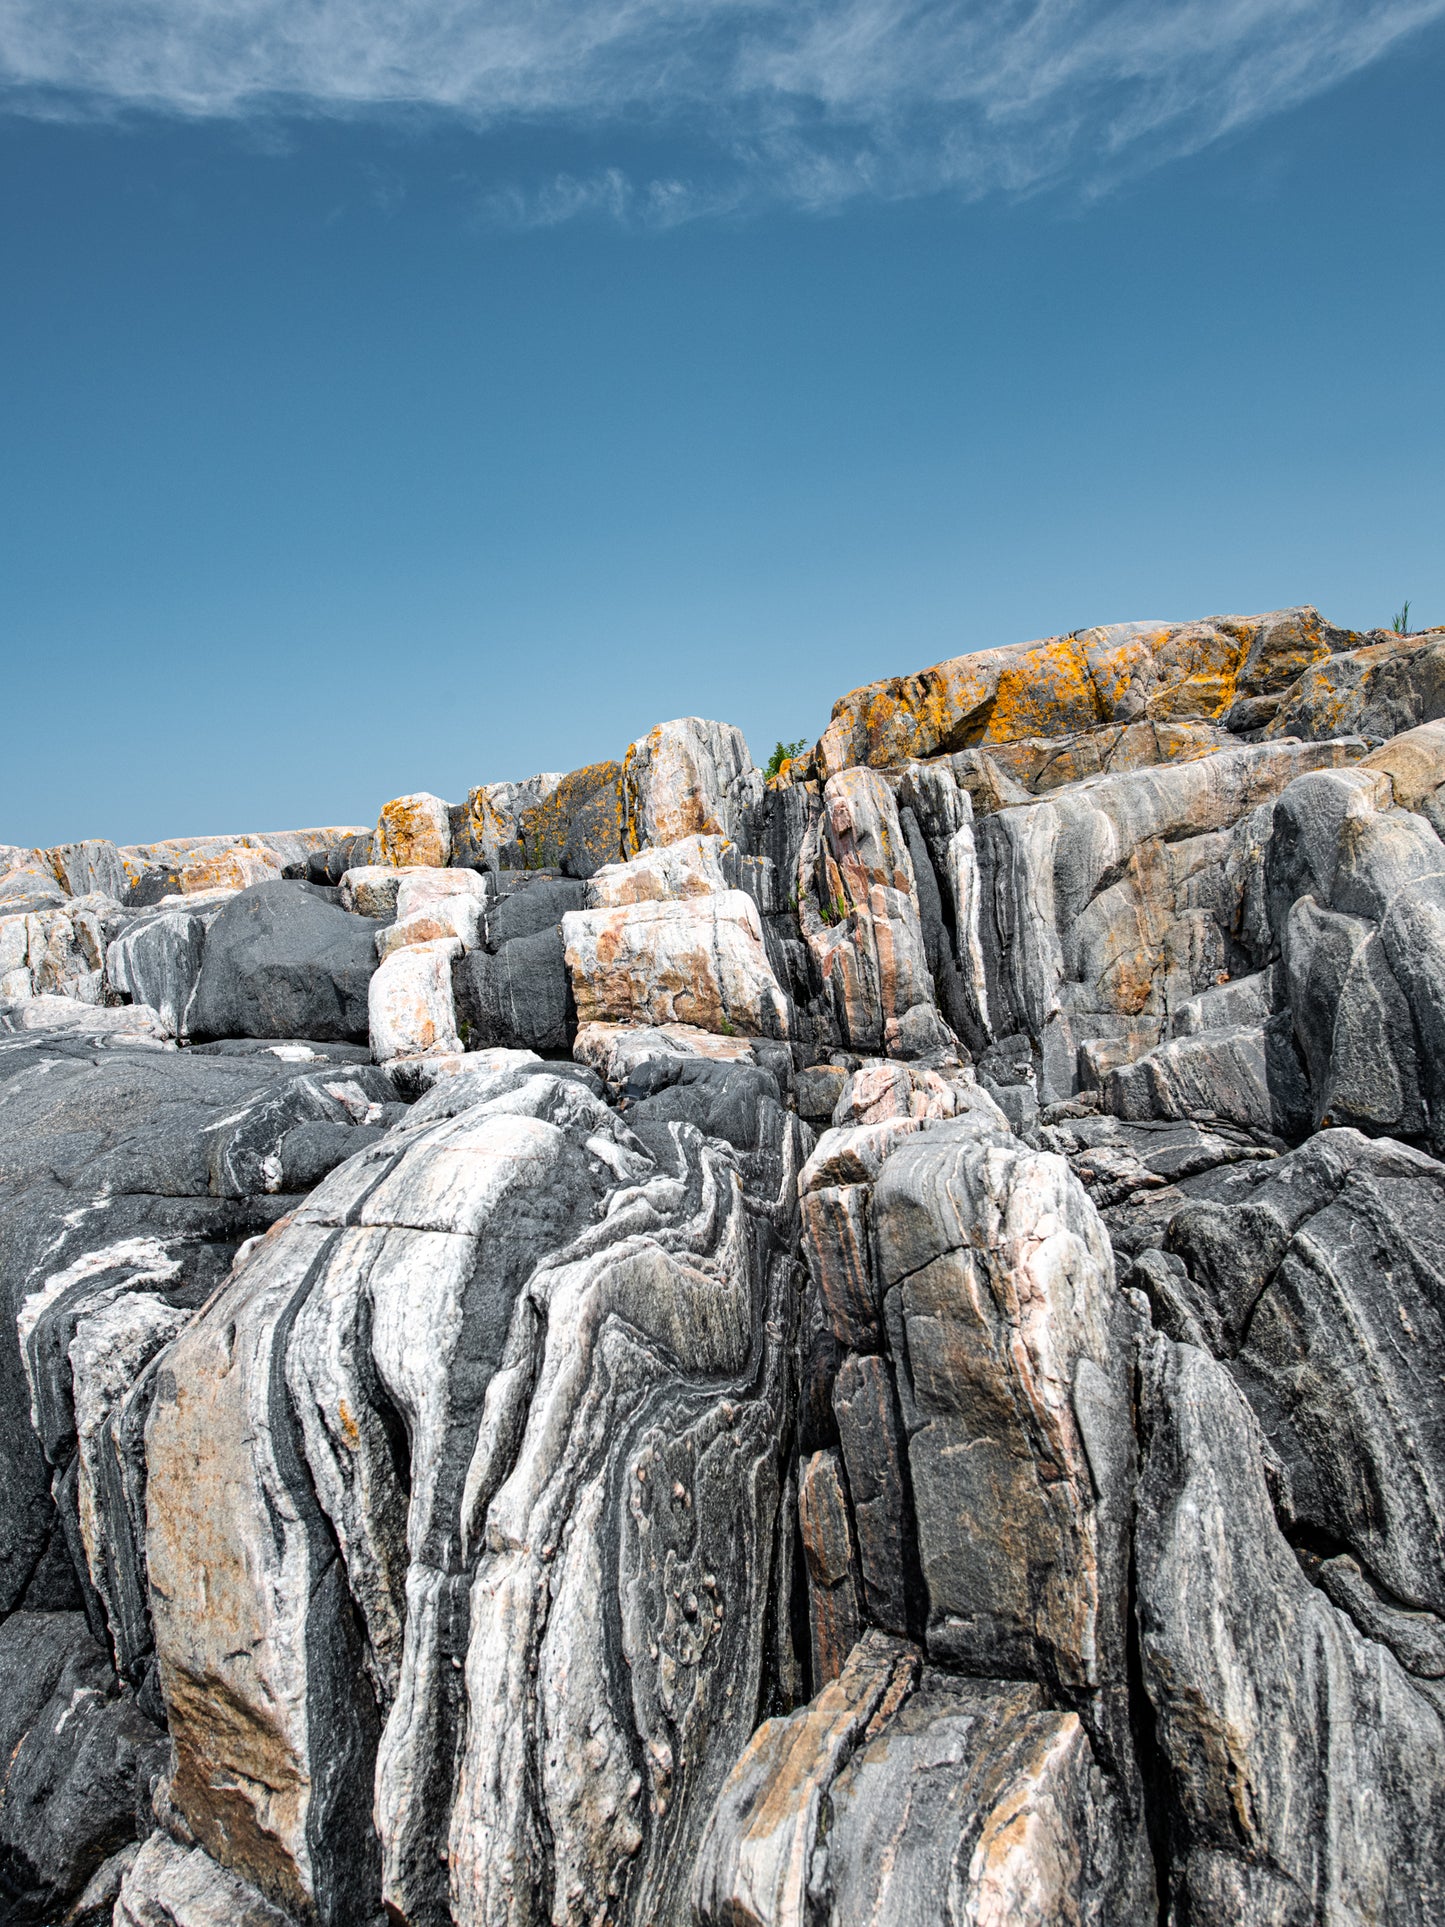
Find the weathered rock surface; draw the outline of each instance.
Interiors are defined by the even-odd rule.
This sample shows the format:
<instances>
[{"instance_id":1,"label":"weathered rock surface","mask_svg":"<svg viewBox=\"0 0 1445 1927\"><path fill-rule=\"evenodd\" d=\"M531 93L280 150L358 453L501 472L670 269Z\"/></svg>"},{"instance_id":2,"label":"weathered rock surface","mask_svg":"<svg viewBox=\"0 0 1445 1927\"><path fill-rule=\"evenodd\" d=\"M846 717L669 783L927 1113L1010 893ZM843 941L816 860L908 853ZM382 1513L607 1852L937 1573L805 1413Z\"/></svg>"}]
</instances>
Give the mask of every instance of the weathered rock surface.
<instances>
[{"instance_id":1,"label":"weathered rock surface","mask_svg":"<svg viewBox=\"0 0 1445 1927\"><path fill-rule=\"evenodd\" d=\"M377 963L373 926L312 894L306 885L280 881L246 890L222 907L207 931L201 970L189 1011L189 1033L198 1038L251 1037L366 1040L368 988Z\"/></svg>"},{"instance_id":2,"label":"weathered rock surface","mask_svg":"<svg viewBox=\"0 0 1445 1927\"><path fill-rule=\"evenodd\" d=\"M761 803L763 784L741 732L730 725L690 717L660 725L628 748L623 767L623 783L628 815L628 839L632 848L665 846L685 837L722 835L745 849L752 849L755 817Z\"/></svg>"},{"instance_id":3,"label":"weathered rock surface","mask_svg":"<svg viewBox=\"0 0 1445 1927\"><path fill-rule=\"evenodd\" d=\"M455 1055L462 1050L452 985L452 965L464 949L459 939L451 935L402 946L388 953L370 980L368 993L369 1033L372 1051L378 1063L440 1055Z\"/></svg>"},{"instance_id":4,"label":"weathered rock surface","mask_svg":"<svg viewBox=\"0 0 1445 1927\"><path fill-rule=\"evenodd\" d=\"M104 1860L135 1838L138 1817L149 1809L152 1780L163 1772L168 1753L164 1731L138 1711L132 1694L118 1688L107 1656L94 1641L80 1612L17 1612L0 1624L0 1852L0 1904L8 1921L45 1922L82 1892Z\"/></svg>"},{"instance_id":5,"label":"weathered rock surface","mask_svg":"<svg viewBox=\"0 0 1445 1927\"><path fill-rule=\"evenodd\" d=\"M747 1145L730 1151L682 1121L623 1127L579 1072L560 1077L535 1063L444 1080L393 1137L335 1172L288 1226L265 1242L169 1356L176 1392L156 1404L148 1431L150 1554L162 1672L178 1765L172 1796L207 1850L289 1907L351 1921L379 1891L404 1918L446 1917L448 1852L453 1919L524 1918L543 1893L614 1894L618 1919L676 1918L668 1857L686 1856L732 1756L690 1736L733 1730L739 1751L762 1693L778 1492L786 1238L795 1135L776 1102L752 1107ZM339 1724L338 1695L361 1663L371 1684ZM370 1838L367 1761L376 1757L378 1843ZM308 1464L309 1514L287 1466ZM534 1693L547 1710L545 1729L528 1739ZM597 1618L598 1587L615 1602L617 1618ZM209 1713L218 1694L232 1710L223 1729ZM291 1396L274 1405L277 1372Z\"/></svg>"},{"instance_id":6,"label":"weathered rock surface","mask_svg":"<svg viewBox=\"0 0 1445 1927\"><path fill-rule=\"evenodd\" d=\"M688 1024L703 1029L776 1037L788 1034L788 1006L768 960L759 913L753 899L741 890L720 888L721 871L708 869L714 854L704 848L694 851L695 860L673 874L647 857L600 870L593 881L603 906L565 913L562 924L567 966L580 1023ZM682 894L663 898L664 887Z\"/></svg>"},{"instance_id":7,"label":"weathered rock surface","mask_svg":"<svg viewBox=\"0 0 1445 1927\"><path fill-rule=\"evenodd\" d=\"M1069 734L1107 724L1225 720L1242 702L1283 692L1306 668L1361 640L1328 624L1310 607L1253 618L1226 617L1186 624L1136 622L1103 626L1036 643L1019 644L959 657L909 677L891 679L854 692L835 704L831 725L813 753L814 765L822 778L859 764L886 767L969 747ZM1354 733L1350 724L1311 734Z\"/></svg>"},{"instance_id":8,"label":"weathered rock surface","mask_svg":"<svg viewBox=\"0 0 1445 1927\"><path fill-rule=\"evenodd\" d=\"M430 793L420 792L395 798L382 807L373 838L375 861L380 865L401 868L412 866L445 867L450 858L452 847L450 816L446 802Z\"/></svg>"},{"instance_id":9,"label":"weathered rock surface","mask_svg":"<svg viewBox=\"0 0 1445 1927\"><path fill-rule=\"evenodd\" d=\"M1137 1539L1142 1659L1166 1772L1173 1919L1290 1922L1330 1919L1422 1923L1438 1919L1445 1894L1445 1814L1439 1795L1442 1712L1383 1645L1362 1635L1307 1576L1277 1525L1262 1442L1245 1403L1223 1369L1202 1351L1158 1337L1145 1352L1145 1449Z\"/></svg>"},{"instance_id":10,"label":"weathered rock surface","mask_svg":"<svg viewBox=\"0 0 1445 1927\"><path fill-rule=\"evenodd\" d=\"M765 785L736 729L683 717L586 770L395 799L369 829L0 850L0 1918L83 1927L763 1927L1432 1923L1445 1912L1445 841L1443 635L1354 637L1300 610L1185 624L1126 624L966 658L844 698L820 744Z\"/></svg>"}]
</instances>

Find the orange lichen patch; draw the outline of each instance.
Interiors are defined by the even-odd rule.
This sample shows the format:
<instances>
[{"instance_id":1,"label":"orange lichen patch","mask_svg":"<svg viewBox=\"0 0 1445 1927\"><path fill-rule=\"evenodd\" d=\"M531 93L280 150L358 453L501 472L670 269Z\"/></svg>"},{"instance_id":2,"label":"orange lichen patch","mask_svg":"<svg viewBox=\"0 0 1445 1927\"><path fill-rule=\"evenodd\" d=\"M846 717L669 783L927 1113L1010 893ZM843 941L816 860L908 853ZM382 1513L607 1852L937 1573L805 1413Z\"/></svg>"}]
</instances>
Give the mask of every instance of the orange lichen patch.
<instances>
[{"instance_id":1,"label":"orange lichen patch","mask_svg":"<svg viewBox=\"0 0 1445 1927\"><path fill-rule=\"evenodd\" d=\"M910 676L893 678L853 691L834 706L832 719L810 760L811 771L825 779L846 767L866 763L880 768L978 746L1055 736L1145 717L1167 722L1218 720L1239 698L1283 689L1307 665L1356 641L1349 633L1333 629L1311 608L1257 617L1225 617L1203 622L1140 628L1097 628L955 658Z\"/></svg>"},{"instance_id":2,"label":"orange lichen patch","mask_svg":"<svg viewBox=\"0 0 1445 1927\"><path fill-rule=\"evenodd\" d=\"M359 1448L361 1436L359 1428L345 1400L339 1401L338 1419L344 1437L349 1448L353 1450Z\"/></svg>"},{"instance_id":3,"label":"orange lichen patch","mask_svg":"<svg viewBox=\"0 0 1445 1927\"><path fill-rule=\"evenodd\" d=\"M1097 631L1073 635L1001 648L952 659L910 677L896 678L855 691L835 705L833 719L813 754L824 776L858 763L884 766L979 745L1086 729L1111 719L1112 705L1100 693L1100 679L1109 691L1128 687L1136 674L1142 646L1132 637L1113 652L1104 648Z\"/></svg>"},{"instance_id":4,"label":"orange lichen patch","mask_svg":"<svg viewBox=\"0 0 1445 1927\"><path fill-rule=\"evenodd\" d=\"M1150 1007L1155 989L1155 974L1162 960L1156 951L1140 950L1117 961L1098 981L1098 991L1102 1002L1110 1009L1122 1015L1134 1016L1142 1014Z\"/></svg>"},{"instance_id":5,"label":"orange lichen patch","mask_svg":"<svg viewBox=\"0 0 1445 1927\"><path fill-rule=\"evenodd\" d=\"M523 848L527 869L562 868L564 856L575 873L582 874L605 863L616 862L624 853L624 808L622 764L610 759L568 773L541 802L521 812L515 833Z\"/></svg>"},{"instance_id":6,"label":"orange lichen patch","mask_svg":"<svg viewBox=\"0 0 1445 1927\"><path fill-rule=\"evenodd\" d=\"M490 798L485 787L477 787L469 791L467 802L467 817L472 845L476 850L490 852L499 850L511 840L513 829L511 817L498 809Z\"/></svg>"},{"instance_id":7,"label":"orange lichen patch","mask_svg":"<svg viewBox=\"0 0 1445 1927\"><path fill-rule=\"evenodd\" d=\"M1238 679L1242 695L1265 695L1281 692L1313 664L1343 649L1354 649L1362 639L1354 632L1334 630L1311 606L1287 612L1279 619L1242 625L1251 631L1249 649Z\"/></svg>"},{"instance_id":8,"label":"orange lichen patch","mask_svg":"<svg viewBox=\"0 0 1445 1927\"><path fill-rule=\"evenodd\" d=\"M181 867L177 881L181 893L191 895L226 889L243 889L257 883L275 880L282 875L282 865L268 851L238 847L192 858Z\"/></svg>"},{"instance_id":9,"label":"orange lichen patch","mask_svg":"<svg viewBox=\"0 0 1445 1927\"><path fill-rule=\"evenodd\" d=\"M980 742L1009 742L1024 736L1078 730L1109 719L1100 702L1085 649L1077 638L1070 636L1030 649L1025 657L1001 666L991 707L982 731L975 739Z\"/></svg>"},{"instance_id":10,"label":"orange lichen patch","mask_svg":"<svg viewBox=\"0 0 1445 1927\"><path fill-rule=\"evenodd\" d=\"M447 807L441 799L426 793L416 793L392 799L382 807L376 830L376 861L394 867L413 866L444 867L450 858L450 835Z\"/></svg>"}]
</instances>

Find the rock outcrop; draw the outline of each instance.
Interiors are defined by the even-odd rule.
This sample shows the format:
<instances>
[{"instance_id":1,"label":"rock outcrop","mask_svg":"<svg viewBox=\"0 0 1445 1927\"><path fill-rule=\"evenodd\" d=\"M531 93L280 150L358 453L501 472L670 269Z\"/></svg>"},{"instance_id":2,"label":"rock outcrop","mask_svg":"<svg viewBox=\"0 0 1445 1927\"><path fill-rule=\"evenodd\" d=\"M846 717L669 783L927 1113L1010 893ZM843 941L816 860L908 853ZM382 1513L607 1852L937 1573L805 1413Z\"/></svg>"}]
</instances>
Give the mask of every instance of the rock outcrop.
<instances>
[{"instance_id":1,"label":"rock outcrop","mask_svg":"<svg viewBox=\"0 0 1445 1927\"><path fill-rule=\"evenodd\" d=\"M584 769L386 802L374 828L0 849L0 1919L99 1927L1000 1927L1435 1923L1445 1898L1445 633L1352 636L1307 609L1183 624L1129 623L973 655L845 696L820 742L766 784L734 727L683 717Z\"/></svg>"}]
</instances>

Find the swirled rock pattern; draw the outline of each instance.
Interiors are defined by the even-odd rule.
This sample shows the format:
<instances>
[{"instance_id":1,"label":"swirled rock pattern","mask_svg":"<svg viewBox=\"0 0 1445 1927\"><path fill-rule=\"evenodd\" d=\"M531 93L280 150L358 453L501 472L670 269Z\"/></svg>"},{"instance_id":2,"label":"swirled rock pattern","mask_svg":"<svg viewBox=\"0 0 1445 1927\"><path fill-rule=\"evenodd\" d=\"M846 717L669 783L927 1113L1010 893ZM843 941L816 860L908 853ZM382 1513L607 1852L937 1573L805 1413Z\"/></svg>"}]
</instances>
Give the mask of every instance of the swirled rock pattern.
<instances>
[{"instance_id":1,"label":"swirled rock pattern","mask_svg":"<svg viewBox=\"0 0 1445 1927\"><path fill-rule=\"evenodd\" d=\"M766 781L731 725L682 717L585 769L385 802L375 827L0 849L0 1919L72 1927L1143 1927L1427 1927L1445 1911L1445 674L1445 633L1355 636L1304 610L1111 626L973 655L844 696L818 744Z\"/></svg>"}]
</instances>

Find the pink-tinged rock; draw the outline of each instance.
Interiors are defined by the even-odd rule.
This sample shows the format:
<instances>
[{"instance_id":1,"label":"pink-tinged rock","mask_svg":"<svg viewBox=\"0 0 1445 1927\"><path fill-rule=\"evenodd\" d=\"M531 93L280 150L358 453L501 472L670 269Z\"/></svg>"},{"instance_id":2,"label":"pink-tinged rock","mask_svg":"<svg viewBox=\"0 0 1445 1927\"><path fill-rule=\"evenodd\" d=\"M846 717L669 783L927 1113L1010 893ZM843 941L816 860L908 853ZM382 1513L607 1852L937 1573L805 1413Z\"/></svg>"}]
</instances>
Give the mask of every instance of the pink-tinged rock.
<instances>
[{"instance_id":1,"label":"pink-tinged rock","mask_svg":"<svg viewBox=\"0 0 1445 1927\"><path fill-rule=\"evenodd\" d=\"M580 1023L686 1024L709 1030L780 1038L788 1034L788 1005L767 960L759 915L751 898L741 891L725 891L680 902L639 902L617 908L568 912L562 922L566 959Z\"/></svg>"},{"instance_id":2,"label":"pink-tinged rock","mask_svg":"<svg viewBox=\"0 0 1445 1927\"><path fill-rule=\"evenodd\" d=\"M823 1687L810 1704L786 1717L767 1720L758 1729L724 1785L699 1853L694 1890L694 1912L701 1927L806 1927L807 1887L819 1836L823 1807L837 1774L860 1743L884 1726L890 1713L907 1695L917 1678L921 1658L916 1648L871 1629L855 1647L838 1677Z\"/></svg>"},{"instance_id":3,"label":"pink-tinged rock","mask_svg":"<svg viewBox=\"0 0 1445 1927\"><path fill-rule=\"evenodd\" d=\"M661 724L629 747L624 760L623 777L630 846L664 846L693 835L724 836L749 848L752 815L761 801L764 780L753 764L743 733L732 725L688 717Z\"/></svg>"},{"instance_id":4,"label":"pink-tinged rock","mask_svg":"<svg viewBox=\"0 0 1445 1927\"><path fill-rule=\"evenodd\" d=\"M886 1060L864 1065L846 1081L835 1107L833 1121L836 1126L876 1124L893 1117L945 1118L972 1113L1006 1131L1008 1122L992 1097L978 1084L971 1068L957 1064L939 1070Z\"/></svg>"},{"instance_id":5,"label":"pink-tinged rock","mask_svg":"<svg viewBox=\"0 0 1445 1927\"><path fill-rule=\"evenodd\" d=\"M588 908L612 908L649 901L677 901L720 893L730 888L723 866L723 852L736 849L721 835L691 835L659 848L647 848L626 862L602 866L587 883Z\"/></svg>"},{"instance_id":6,"label":"pink-tinged rock","mask_svg":"<svg viewBox=\"0 0 1445 1927\"><path fill-rule=\"evenodd\" d=\"M872 1278L867 1184L856 1184L822 1185L804 1195L801 1202L804 1248L812 1279L830 1330L842 1346L867 1349L877 1342L878 1306Z\"/></svg>"},{"instance_id":7,"label":"pink-tinged rock","mask_svg":"<svg viewBox=\"0 0 1445 1927\"><path fill-rule=\"evenodd\" d=\"M484 876L471 870L415 868L396 873L401 879L396 892L396 922L377 934L377 951L382 960L401 947L456 938L466 951L478 947L487 894Z\"/></svg>"},{"instance_id":8,"label":"pink-tinged rock","mask_svg":"<svg viewBox=\"0 0 1445 1927\"><path fill-rule=\"evenodd\" d=\"M935 998L924 945L913 867L891 790L878 773L858 767L831 777L825 789L822 821L805 837L799 863L799 913L802 930L819 971L841 1033L852 1049L877 1051L898 1040L900 1023L918 1006L933 1014Z\"/></svg>"},{"instance_id":9,"label":"pink-tinged rock","mask_svg":"<svg viewBox=\"0 0 1445 1927\"><path fill-rule=\"evenodd\" d=\"M462 953L461 940L453 937L407 945L388 954L370 980L368 994L369 1031L373 1057L378 1062L460 1052L463 1046L457 1032L451 981L451 961Z\"/></svg>"},{"instance_id":10,"label":"pink-tinged rock","mask_svg":"<svg viewBox=\"0 0 1445 1927\"><path fill-rule=\"evenodd\" d=\"M820 1687L838 1677L863 1629L855 1550L837 1452L820 1449L804 1465L798 1489L799 1530L808 1574L813 1679Z\"/></svg>"}]
</instances>

